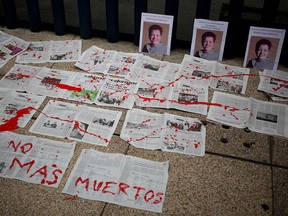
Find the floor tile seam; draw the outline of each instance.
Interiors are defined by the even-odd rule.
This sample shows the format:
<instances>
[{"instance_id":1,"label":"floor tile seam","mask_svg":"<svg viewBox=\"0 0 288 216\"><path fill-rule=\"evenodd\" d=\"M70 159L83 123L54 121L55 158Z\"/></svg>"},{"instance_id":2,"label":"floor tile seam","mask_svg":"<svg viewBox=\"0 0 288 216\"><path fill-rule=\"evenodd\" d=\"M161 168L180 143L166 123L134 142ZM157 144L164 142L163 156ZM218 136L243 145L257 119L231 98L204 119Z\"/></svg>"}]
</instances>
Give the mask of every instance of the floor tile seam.
<instances>
[{"instance_id":1,"label":"floor tile seam","mask_svg":"<svg viewBox=\"0 0 288 216\"><path fill-rule=\"evenodd\" d=\"M283 169L288 170L288 166L279 165L270 163L267 163L263 162L250 159L243 158L229 155L219 153L208 151L204 152L207 154L216 156L221 157L227 158L240 161L256 164L266 166L268 166L272 168L279 168Z\"/></svg>"}]
</instances>

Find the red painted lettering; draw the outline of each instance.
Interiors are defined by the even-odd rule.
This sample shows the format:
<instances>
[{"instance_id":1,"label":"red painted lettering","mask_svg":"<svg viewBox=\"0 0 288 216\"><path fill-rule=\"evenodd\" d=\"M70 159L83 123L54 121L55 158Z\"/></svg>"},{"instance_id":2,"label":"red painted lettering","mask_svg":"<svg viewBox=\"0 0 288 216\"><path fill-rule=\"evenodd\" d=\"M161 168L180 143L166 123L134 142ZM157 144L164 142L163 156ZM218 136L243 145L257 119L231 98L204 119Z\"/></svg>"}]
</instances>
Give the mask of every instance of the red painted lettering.
<instances>
[{"instance_id":1,"label":"red painted lettering","mask_svg":"<svg viewBox=\"0 0 288 216\"><path fill-rule=\"evenodd\" d=\"M24 168L22 167L29 165L28 169L27 169L26 173L28 173L35 162L35 160L33 160L29 162L22 164L19 160L19 159L15 157L12 161L10 166L9 169L13 169L12 168L14 165L16 161L20 167L20 168Z\"/></svg>"},{"instance_id":2,"label":"red painted lettering","mask_svg":"<svg viewBox=\"0 0 288 216\"><path fill-rule=\"evenodd\" d=\"M33 147L33 144L31 143L27 143L23 145L20 147L22 153L25 154L30 151ZM26 151L25 148L25 147L27 147Z\"/></svg>"},{"instance_id":3,"label":"red painted lettering","mask_svg":"<svg viewBox=\"0 0 288 216\"><path fill-rule=\"evenodd\" d=\"M156 195L158 198L159 196L159 199L154 201L153 204L157 204L161 202L163 199L163 197L161 196L165 195L161 192L157 192Z\"/></svg>"},{"instance_id":4,"label":"red painted lettering","mask_svg":"<svg viewBox=\"0 0 288 216\"><path fill-rule=\"evenodd\" d=\"M106 190L112 186L109 185L114 184L118 184L115 182L106 182L106 184L103 189L102 192L105 193L112 193L110 194L115 195L115 194L116 193Z\"/></svg>"},{"instance_id":5,"label":"red painted lettering","mask_svg":"<svg viewBox=\"0 0 288 216\"><path fill-rule=\"evenodd\" d=\"M37 169L34 173L30 175L30 179L31 178L38 173L42 175L43 177L42 181L41 179L41 184L44 184L45 182L46 177L47 179L47 165L45 165L39 169Z\"/></svg>"},{"instance_id":6,"label":"red painted lettering","mask_svg":"<svg viewBox=\"0 0 288 216\"><path fill-rule=\"evenodd\" d=\"M59 169L57 169L53 171L52 174L54 178L54 180L52 181L47 181L45 182L49 185L56 184L58 179L58 177L56 173L58 173L62 174L63 172Z\"/></svg>"},{"instance_id":7,"label":"red painted lettering","mask_svg":"<svg viewBox=\"0 0 288 216\"><path fill-rule=\"evenodd\" d=\"M154 196L154 191L152 190L150 190L146 192L144 196L144 198L145 202L149 202L150 200L154 198L155 194ZM149 198L149 194L151 194L150 196Z\"/></svg>"},{"instance_id":8,"label":"red painted lettering","mask_svg":"<svg viewBox=\"0 0 288 216\"><path fill-rule=\"evenodd\" d=\"M124 191L130 187L128 184L121 182L119 184L119 189L118 194L119 194L121 190L125 195L128 195L126 191Z\"/></svg>"},{"instance_id":9,"label":"red painted lettering","mask_svg":"<svg viewBox=\"0 0 288 216\"><path fill-rule=\"evenodd\" d=\"M85 188L87 192L88 191L89 185L89 178L87 178L84 180L80 177L79 176L75 182L75 184L76 188L79 182L83 184L85 184Z\"/></svg>"},{"instance_id":10,"label":"red painted lettering","mask_svg":"<svg viewBox=\"0 0 288 216\"><path fill-rule=\"evenodd\" d=\"M94 180L94 183L93 183L93 189L94 191L99 191L103 184L103 181L102 181L98 183L98 186L97 186L97 180ZM97 187L96 187L97 186Z\"/></svg>"},{"instance_id":11,"label":"red painted lettering","mask_svg":"<svg viewBox=\"0 0 288 216\"><path fill-rule=\"evenodd\" d=\"M137 187L139 186L134 186L133 188L137 190L134 198L136 201L139 196L139 192L142 190L145 190L145 188Z\"/></svg>"}]
</instances>

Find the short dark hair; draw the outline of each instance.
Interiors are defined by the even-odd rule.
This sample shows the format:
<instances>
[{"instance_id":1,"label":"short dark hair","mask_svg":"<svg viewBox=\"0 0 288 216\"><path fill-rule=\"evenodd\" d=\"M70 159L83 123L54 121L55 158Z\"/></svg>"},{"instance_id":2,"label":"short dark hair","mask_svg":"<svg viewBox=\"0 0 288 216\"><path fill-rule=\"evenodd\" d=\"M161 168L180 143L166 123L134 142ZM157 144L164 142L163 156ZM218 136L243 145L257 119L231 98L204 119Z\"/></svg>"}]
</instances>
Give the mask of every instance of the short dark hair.
<instances>
[{"instance_id":1,"label":"short dark hair","mask_svg":"<svg viewBox=\"0 0 288 216\"><path fill-rule=\"evenodd\" d=\"M157 25L153 25L149 27L149 35L151 35L152 31L155 30L159 30L161 35L162 35L163 31L163 28L161 26Z\"/></svg>"},{"instance_id":2,"label":"short dark hair","mask_svg":"<svg viewBox=\"0 0 288 216\"><path fill-rule=\"evenodd\" d=\"M260 45L267 45L269 50L271 49L272 44L270 40L266 39L261 39L259 40L258 40L256 44L255 51L257 51L259 49Z\"/></svg>"},{"instance_id":3,"label":"short dark hair","mask_svg":"<svg viewBox=\"0 0 288 216\"><path fill-rule=\"evenodd\" d=\"M212 37L214 42L215 42L216 38L216 34L212 32L206 32L202 34L202 37L201 42L203 42L204 41L206 37Z\"/></svg>"}]
</instances>

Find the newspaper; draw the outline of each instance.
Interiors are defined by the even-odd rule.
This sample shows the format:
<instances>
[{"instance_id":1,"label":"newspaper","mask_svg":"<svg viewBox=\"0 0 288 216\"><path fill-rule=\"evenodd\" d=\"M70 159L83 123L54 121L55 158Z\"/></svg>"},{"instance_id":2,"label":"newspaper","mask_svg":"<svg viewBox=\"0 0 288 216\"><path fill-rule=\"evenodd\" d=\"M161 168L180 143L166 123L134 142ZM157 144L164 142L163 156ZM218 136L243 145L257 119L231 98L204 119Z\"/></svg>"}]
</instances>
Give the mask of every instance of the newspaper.
<instances>
[{"instance_id":1,"label":"newspaper","mask_svg":"<svg viewBox=\"0 0 288 216\"><path fill-rule=\"evenodd\" d=\"M114 111L105 109L96 108L92 108L84 105L85 106L81 106L81 112L78 113L75 119L74 124L70 131L68 133L68 139L85 142L98 145L107 146L109 141L111 138L116 128L121 116L122 112L118 111Z\"/></svg>"},{"instance_id":2,"label":"newspaper","mask_svg":"<svg viewBox=\"0 0 288 216\"><path fill-rule=\"evenodd\" d=\"M131 72L126 78L132 81L138 81L142 79L151 78L149 79L163 80L166 75L168 72L169 65L170 63L166 61L163 61L152 58L148 56L140 56L138 60L136 61L135 66Z\"/></svg>"},{"instance_id":3,"label":"newspaper","mask_svg":"<svg viewBox=\"0 0 288 216\"><path fill-rule=\"evenodd\" d=\"M116 54L117 52L112 50L108 50L102 49L96 46L93 46L88 49L82 53L81 57L76 62L75 66L87 72L96 73L96 72L100 73L107 74L107 73L109 69L112 64L112 60Z\"/></svg>"},{"instance_id":4,"label":"newspaper","mask_svg":"<svg viewBox=\"0 0 288 216\"><path fill-rule=\"evenodd\" d=\"M227 65L217 62L216 65L214 75L211 80L210 87L211 87L218 90L228 91L239 94L245 94L246 89L248 81L248 77L250 72L250 69L246 68Z\"/></svg>"},{"instance_id":5,"label":"newspaper","mask_svg":"<svg viewBox=\"0 0 288 216\"><path fill-rule=\"evenodd\" d=\"M49 61L52 62L75 62L79 59L81 55L81 51L82 41L80 40L66 40L64 41L51 41L49 56Z\"/></svg>"},{"instance_id":6,"label":"newspaper","mask_svg":"<svg viewBox=\"0 0 288 216\"><path fill-rule=\"evenodd\" d=\"M135 94L137 90L138 86L137 82L130 81L120 78L115 78L108 76L107 76L105 81L100 91L97 95L95 103L98 105L110 106L122 108L127 109L132 109L133 106L135 101Z\"/></svg>"},{"instance_id":7,"label":"newspaper","mask_svg":"<svg viewBox=\"0 0 288 216\"><path fill-rule=\"evenodd\" d=\"M31 87L27 89L27 92L53 97L58 98L62 96L69 86L65 86L68 84L72 83L73 80L76 75L75 73L68 71L54 69L43 67L42 69L37 75L34 79L33 83L34 84L29 86Z\"/></svg>"},{"instance_id":8,"label":"newspaper","mask_svg":"<svg viewBox=\"0 0 288 216\"><path fill-rule=\"evenodd\" d=\"M248 127L250 130L261 133L271 135L288 137L288 106L286 105L276 103L260 101L252 98L246 98L242 97L219 92L214 92L210 108L208 114L207 119L216 122L232 126L239 128L243 128Z\"/></svg>"},{"instance_id":9,"label":"newspaper","mask_svg":"<svg viewBox=\"0 0 288 216\"><path fill-rule=\"evenodd\" d=\"M198 119L183 117L166 113L161 115L161 114L152 113L147 111L136 109L128 110L126 117L120 136L124 140L136 147L148 149L159 149L166 151L199 156L204 156L205 152L205 143L206 131L205 127Z\"/></svg>"},{"instance_id":10,"label":"newspaper","mask_svg":"<svg viewBox=\"0 0 288 216\"><path fill-rule=\"evenodd\" d=\"M172 108L189 112L199 113L200 114L207 115L208 93L208 86L189 85L178 81L177 83L165 81L162 82L157 80L146 79L146 81L142 80L142 82L140 82L138 90L136 94L137 98L136 101L136 105L139 106L163 108Z\"/></svg>"},{"instance_id":11,"label":"newspaper","mask_svg":"<svg viewBox=\"0 0 288 216\"><path fill-rule=\"evenodd\" d=\"M33 136L22 135L9 132L2 132L0 135L0 177L22 180L31 183L40 184L56 188L58 187L63 176L73 155L75 147L75 143L69 143L49 140L49 139L38 138Z\"/></svg>"},{"instance_id":12,"label":"newspaper","mask_svg":"<svg viewBox=\"0 0 288 216\"><path fill-rule=\"evenodd\" d=\"M127 74L132 72L130 71L134 68L136 63L138 59L142 54L134 53L117 52L113 58L112 61L112 63L108 69L107 74L110 75L117 76L125 78L127 76L129 75Z\"/></svg>"},{"instance_id":13,"label":"newspaper","mask_svg":"<svg viewBox=\"0 0 288 216\"><path fill-rule=\"evenodd\" d=\"M40 96L29 94L24 93L20 93L13 91L10 90L9 92L1 91L6 94L5 95L1 94L2 99L0 101L0 122L3 128L3 130L17 129L17 127L25 127L34 114L43 102L45 98L44 96Z\"/></svg>"},{"instance_id":14,"label":"newspaper","mask_svg":"<svg viewBox=\"0 0 288 216\"><path fill-rule=\"evenodd\" d=\"M266 92L274 95L280 97L288 98L288 72L277 70L278 71L265 70L261 73L260 71L260 81L258 86L258 90Z\"/></svg>"},{"instance_id":15,"label":"newspaper","mask_svg":"<svg viewBox=\"0 0 288 216\"><path fill-rule=\"evenodd\" d=\"M41 71L42 67L29 66L27 65L15 64L6 74L0 81L0 86L3 88L12 89L18 91L27 91L27 88L28 90L30 86L33 86L34 79L33 78Z\"/></svg>"},{"instance_id":16,"label":"newspaper","mask_svg":"<svg viewBox=\"0 0 288 216\"><path fill-rule=\"evenodd\" d=\"M183 83L186 83L190 85L192 84L203 85L209 86L211 81L211 75L214 75L214 73L216 65L216 61L211 61L204 59L185 54L181 64L179 70L177 77L180 78Z\"/></svg>"},{"instance_id":17,"label":"newspaper","mask_svg":"<svg viewBox=\"0 0 288 216\"><path fill-rule=\"evenodd\" d=\"M51 44L50 41L42 41L36 42L38 41L34 42L31 42L27 50L17 56L15 62L20 63L44 63L49 62L49 56Z\"/></svg>"},{"instance_id":18,"label":"newspaper","mask_svg":"<svg viewBox=\"0 0 288 216\"><path fill-rule=\"evenodd\" d=\"M168 170L169 166L168 161L164 162L155 162L131 156L119 154L103 153L90 149L83 149L68 179L62 192L68 194L78 197L106 202L133 208L145 210L160 213L162 212L168 178Z\"/></svg>"},{"instance_id":19,"label":"newspaper","mask_svg":"<svg viewBox=\"0 0 288 216\"><path fill-rule=\"evenodd\" d=\"M12 36L1 31L0 32L0 68L4 66L9 60L23 52L28 48L29 44L29 42L27 42L17 37Z\"/></svg>"},{"instance_id":20,"label":"newspaper","mask_svg":"<svg viewBox=\"0 0 288 216\"><path fill-rule=\"evenodd\" d=\"M122 112L103 109L97 108L87 107L83 105L74 104L57 101L50 100L42 112L31 127L29 131L33 133L41 134L55 137L64 138L81 141L97 145L107 146L115 130L121 116Z\"/></svg>"},{"instance_id":21,"label":"newspaper","mask_svg":"<svg viewBox=\"0 0 288 216\"><path fill-rule=\"evenodd\" d=\"M105 78L103 75L99 76L99 75L80 73L76 73L76 74L70 85L73 86L80 88L80 91L68 91L64 91L63 95L59 96L62 98L75 101L82 102L90 104L94 103L97 95L103 84L105 80Z\"/></svg>"}]
</instances>

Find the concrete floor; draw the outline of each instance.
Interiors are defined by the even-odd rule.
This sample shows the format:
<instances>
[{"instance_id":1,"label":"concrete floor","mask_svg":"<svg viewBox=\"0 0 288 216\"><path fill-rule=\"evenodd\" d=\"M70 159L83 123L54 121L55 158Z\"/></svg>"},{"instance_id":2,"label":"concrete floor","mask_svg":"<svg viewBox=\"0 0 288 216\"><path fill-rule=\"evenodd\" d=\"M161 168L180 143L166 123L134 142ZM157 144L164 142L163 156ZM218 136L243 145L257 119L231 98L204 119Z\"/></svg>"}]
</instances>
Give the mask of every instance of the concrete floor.
<instances>
[{"instance_id":1,"label":"concrete floor","mask_svg":"<svg viewBox=\"0 0 288 216\"><path fill-rule=\"evenodd\" d=\"M287 139L270 136L252 132L248 133L243 130L231 127L227 128L208 122L206 126L207 131L206 142L206 153L204 157L195 157L179 154L140 149L134 147L121 140L119 136L125 117L126 111L122 109L123 115L108 147L101 147L79 142L76 147L75 153L61 182L57 189L10 179L0 178L0 215L117 215L156 215L155 213L129 208L107 203L79 198L70 201L66 200L67 196L61 192L76 161L82 149L90 148L109 153L121 153L161 162L169 159L169 176L164 205L162 215L231 215L280 215L288 215L288 144ZM28 29L17 29L11 30L0 26L0 30L28 41L80 39L77 35L67 34L63 36L57 36L52 32L43 31L39 33L33 33ZM131 42L120 42L112 44L101 38L94 38L82 41L82 52L94 45L103 48L126 52L138 52L138 48ZM268 97L263 93L257 91L259 77L251 76L249 80L248 87L245 96L267 101ZM172 51L170 56L161 57L157 56L150 56L172 62L181 63L184 54L188 54L190 47L186 49L180 49L176 48ZM146 108L146 110L160 113L167 112L183 116L199 118L205 122L206 116L172 110ZM36 65L50 67L58 69L81 72L79 68L74 67L74 63L47 63ZM15 58L0 69L0 78L5 75L14 64ZM243 59L223 60L224 63L242 67ZM31 134L27 131L35 120L35 116L25 128L13 131L22 134ZM279 68L288 72L288 69L280 65ZM209 96L210 100L214 90L210 90ZM50 139L61 140L56 138L46 137ZM222 142L225 137L227 142Z\"/></svg>"}]
</instances>

